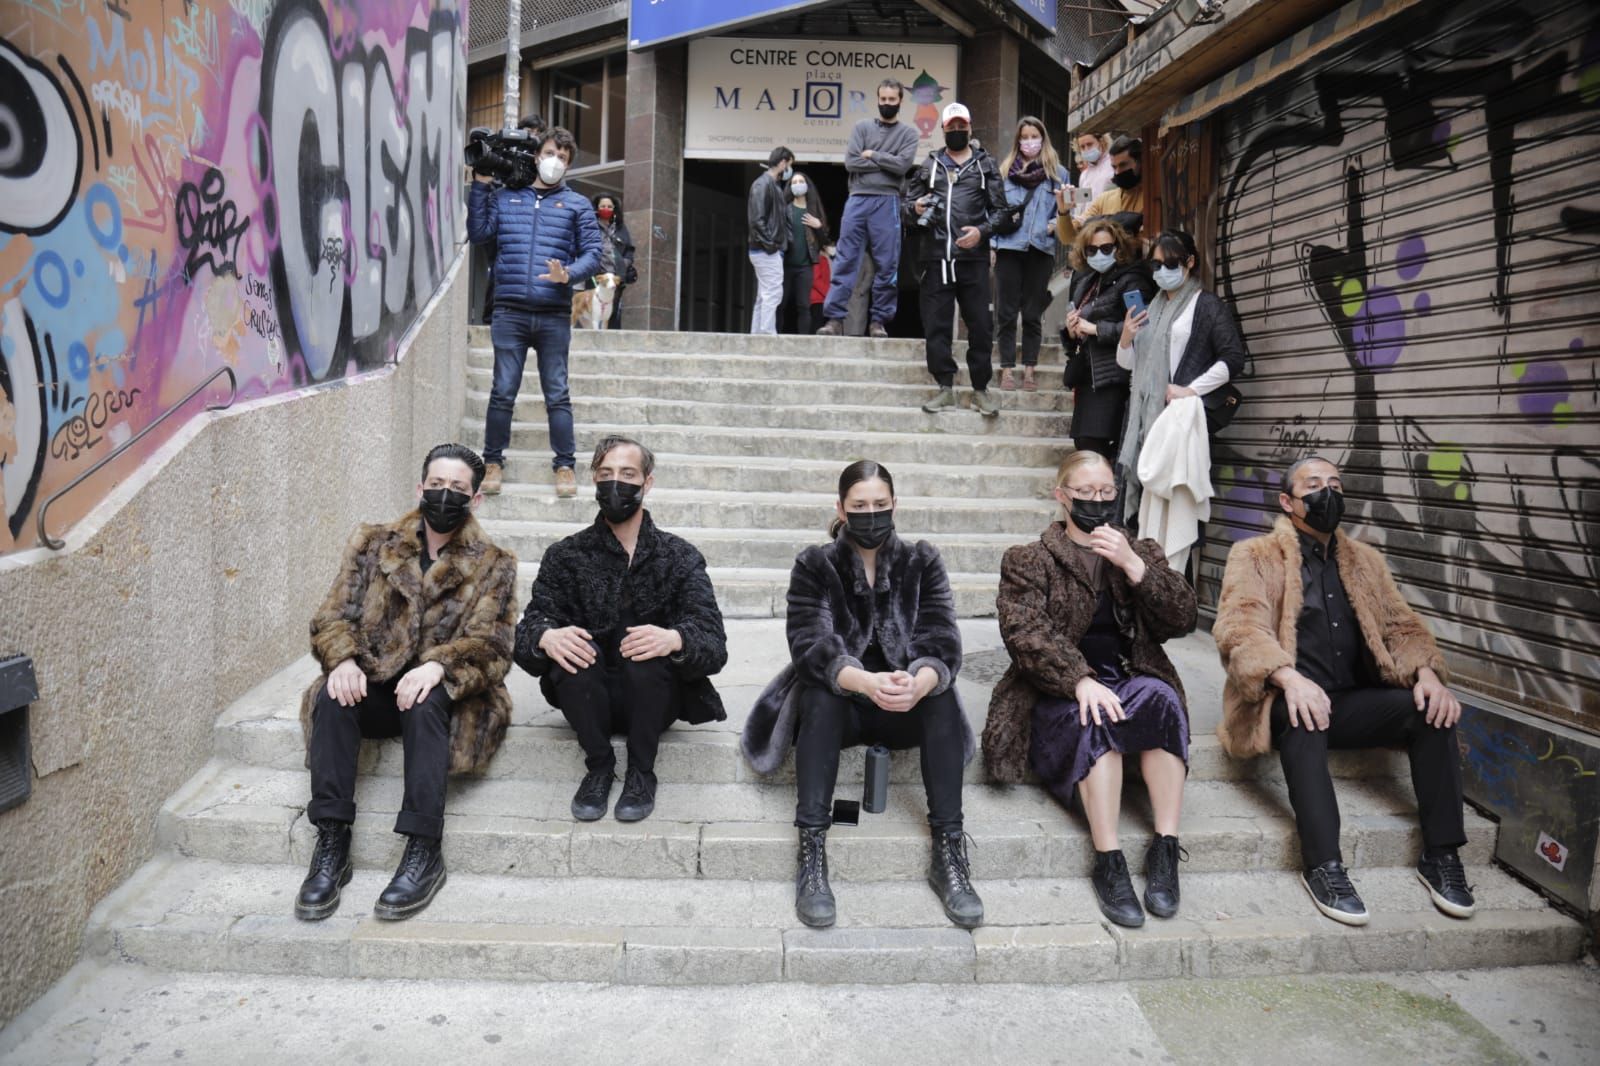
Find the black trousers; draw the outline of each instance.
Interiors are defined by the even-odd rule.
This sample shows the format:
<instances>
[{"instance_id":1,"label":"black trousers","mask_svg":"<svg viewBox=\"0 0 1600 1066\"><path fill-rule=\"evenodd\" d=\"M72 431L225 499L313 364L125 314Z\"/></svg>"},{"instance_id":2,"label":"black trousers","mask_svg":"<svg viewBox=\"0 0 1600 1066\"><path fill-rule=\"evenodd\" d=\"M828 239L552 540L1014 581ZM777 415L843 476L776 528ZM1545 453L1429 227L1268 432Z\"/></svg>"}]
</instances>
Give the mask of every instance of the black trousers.
<instances>
[{"instance_id":1,"label":"black trousers","mask_svg":"<svg viewBox=\"0 0 1600 1066\"><path fill-rule=\"evenodd\" d=\"M1322 731L1289 725L1286 701L1280 693L1271 710L1271 725L1297 822L1304 868L1309 869L1332 859L1343 861L1339 845L1340 815L1327 760L1328 750L1402 745L1407 749L1425 848L1458 848L1466 843L1459 748L1455 728L1430 727L1423 713L1416 709L1412 692L1404 688L1377 687L1331 691L1330 729Z\"/></svg>"},{"instance_id":2,"label":"black trousers","mask_svg":"<svg viewBox=\"0 0 1600 1066\"><path fill-rule=\"evenodd\" d=\"M356 817L355 784L361 739L402 737L404 756L404 793L394 832L434 839L442 837L447 775L450 755L450 715L452 703L442 683L434 687L425 699L406 711L399 711L395 696L397 677L387 682L368 681L368 696L352 707L342 707L329 695L325 684L318 695L313 713L309 758L313 797L307 807L307 818L314 823L324 820L351 823Z\"/></svg>"},{"instance_id":3,"label":"black trousers","mask_svg":"<svg viewBox=\"0 0 1600 1066\"><path fill-rule=\"evenodd\" d=\"M783 295L778 314L779 333L806 335L812 334L811 302L814 268L812 264L793 266L786 263L784 267L783 283Z\"/></svg>"},{"instance_id":4,"label":"black trousers","mask_svg":"<svg viewBox=\"0 0 1600 1066\"><path fill-rule=\"evenodd\" d=\"M620 733L627 737L628 767L652 773L661 735L677 717L679 690L666 657L637 662L624 659L608 639L609 653L592 644L597 652L594 664L572 675L557 664L552 675L561 711L576 733L585 755L587 768L592 771L616 765L611 737Z\"/></svg>"},{"instance_id":5,"label":"black trousers","mask_svg":"<svg viewBox=\"0 0 1600 1066\"><path fill-rule=\"evenodd\" d=\"M1036 249L996 251L993 275L998 326L996 335L1000 364L1004 369L1016 366L1016 337L1019 312L1021 317L1021 364L1030 367L1037 365L1042 339L1042 317L1050 302L1049 281L1054 265L1054 257Z\"/></svg>"},{"instance_id":6,"label":"black trousers","mask_svg":"<svg viewBox=\"0 0 1600 1066\"><path fill-rule=\"evenodd\" d=\"M967 362L973 390L985 390L993 375L992 358L992 322L990 310L991 278L987 262L979 259L963 259L952 261L925 261L921 263L920 284L921 311L926 342L927 369L941 387L952 386L958 369L952 353L957 307L968 330Z\"/></svg>"},{"instance_id":7,"label":"black trousers","mask_svg":"<svg viewBox=\"0 0 1600 1066\"><path fill-rule=\"evenodd\" d=\"M1115 449L1115 442L1107 438L1089 437L1073 437L1074 450L1083 451L1094 451L1108 460L1114 467L1118 459Z\"/></svg>"},{"instance_id":8,"label":"black trousers","mask_svg":"<svg viewBox=\"0 0 1600 1066\"><path fill-rule=\"evenodd\" d=\"M806 686L799 696L800 718L795 746L798 802L795 826L810 828L829 828L841 750L861 744L882 744L896 750L918 747L932 830L958 832L962 827L963 740L960 707L951 689L925 699L906 713L886 712L863 699L837 695L828 689Z\"/></svg>"}]
</instances>

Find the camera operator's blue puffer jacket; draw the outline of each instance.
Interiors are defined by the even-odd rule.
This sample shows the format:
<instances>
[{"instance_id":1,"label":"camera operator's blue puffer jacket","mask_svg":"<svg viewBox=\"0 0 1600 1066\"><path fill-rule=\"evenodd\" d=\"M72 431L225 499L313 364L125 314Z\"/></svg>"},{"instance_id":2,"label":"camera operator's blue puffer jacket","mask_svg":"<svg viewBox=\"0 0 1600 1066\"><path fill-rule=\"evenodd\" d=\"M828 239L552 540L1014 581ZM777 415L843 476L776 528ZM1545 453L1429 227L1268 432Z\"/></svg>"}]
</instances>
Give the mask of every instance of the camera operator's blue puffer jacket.
<instances>
[{"instance_id":1,"label":"camera operator's blue puffer jacket","mask_svg":"<svg viewBox=\"0 0 1600 1066\"><path fill-rule=\"evenodd\" d=\"M474 181L470 189L467 231L472 243L496 242L493 270L495 306L531 310L571 312L572 284L586 280L599 271L603 237L589 201L564 183L543 191L534 187L511 189ZM547 271L549 258L565 263L571 282L562 284L539 279Z\"/></svg>"}]
</instances>

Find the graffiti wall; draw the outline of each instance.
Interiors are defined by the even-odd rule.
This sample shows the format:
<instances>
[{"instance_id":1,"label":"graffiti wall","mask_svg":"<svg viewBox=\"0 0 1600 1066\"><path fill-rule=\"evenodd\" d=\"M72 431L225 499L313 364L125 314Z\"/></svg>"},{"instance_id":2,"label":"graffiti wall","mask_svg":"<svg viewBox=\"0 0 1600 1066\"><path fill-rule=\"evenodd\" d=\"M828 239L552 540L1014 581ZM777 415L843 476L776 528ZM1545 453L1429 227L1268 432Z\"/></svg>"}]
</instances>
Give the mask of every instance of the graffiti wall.
<instances>
[{"instance_id":1,"label":"graffiti wall","mask_svg":"<svg viewBox=\"0 0 1600 1066\"><path fill-rule=\"evenodd\" d=\"M1384 550L1410 601L1427 616L1459 677L1488 695L1596 730L1600 718L1600 408L1594 355L1600 350L1600 7L1584 0L1428 2L1220 114L1217 284L1240 315L1254 364L1240 418L1219 441L1220 520L1203 562L1213 590L1230 541L1262 531L1277 511L1278 480L1287 461L1315 450L1344 465L1353 526Z\"/></svg>"},{"instance_id":2,"label":"graffiti wall","mask_svg":"<svg viewBox=\"0 0 1600 1066\"><path fill-rule=\"evenodd\" d=\"M328 383L382 366L440 282L462 239L464 213L459 150L464 141L466 0L16 0L0 7L0 504L0 553L35 545L35 511L48 496L156 419L224 365L235 370L240 400ZM196 398L100 475L50 508L51 532L68 528L205 402Z\"/></svg>"}]
</instances>

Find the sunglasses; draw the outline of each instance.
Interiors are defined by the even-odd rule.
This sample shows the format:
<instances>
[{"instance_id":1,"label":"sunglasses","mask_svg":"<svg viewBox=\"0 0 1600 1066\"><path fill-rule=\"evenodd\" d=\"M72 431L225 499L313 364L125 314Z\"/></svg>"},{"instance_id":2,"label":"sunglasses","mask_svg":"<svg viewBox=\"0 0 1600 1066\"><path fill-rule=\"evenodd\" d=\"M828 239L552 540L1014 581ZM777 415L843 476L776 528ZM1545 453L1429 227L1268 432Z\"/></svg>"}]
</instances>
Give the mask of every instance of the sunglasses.
<instances>
[{"instance_id":1,"label":"sunglasses","mask_svg":"<svg viewBox=\"0 0 1600 1066\"><path fill-rule=\"evenodd\" d=\"M1111 243L1101 244L1097 243L1088 245L1088 250L1092 253L1099 253L1106 254L1115 253L1117 247L1115 243Z\"/></svg>"}]
</instances>

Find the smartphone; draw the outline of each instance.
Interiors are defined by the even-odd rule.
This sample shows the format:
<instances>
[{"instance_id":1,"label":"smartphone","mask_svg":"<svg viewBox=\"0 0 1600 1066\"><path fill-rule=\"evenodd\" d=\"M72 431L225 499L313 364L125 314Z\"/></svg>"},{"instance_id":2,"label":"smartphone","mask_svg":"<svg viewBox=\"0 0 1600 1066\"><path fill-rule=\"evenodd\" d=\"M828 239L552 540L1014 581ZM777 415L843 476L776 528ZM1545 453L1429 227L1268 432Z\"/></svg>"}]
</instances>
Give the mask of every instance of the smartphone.
<instances>
[{"instance_id":1,"label":"smartphone","mask_svg":"<svg viewBox=\"0 0 1600 1066\"><path fill-rule=\"evenodd\" d=\"M1077 205L1086 206L1094 201L1095 195L1093 190L1086 186L1079 185L1073 187L1073 200Z\"/></svg>"},{"instance_id":2,"label":"smartphone","mask_svg":"<svg viewBox=\"0 0 1600 1066\"><path fill-rule=\"evenodd\" d=\"M1135 288L1122 293L1125 307L1136 314L1146 312L1146 303L1142 293Z\"/></svg>"}]
</instances>

